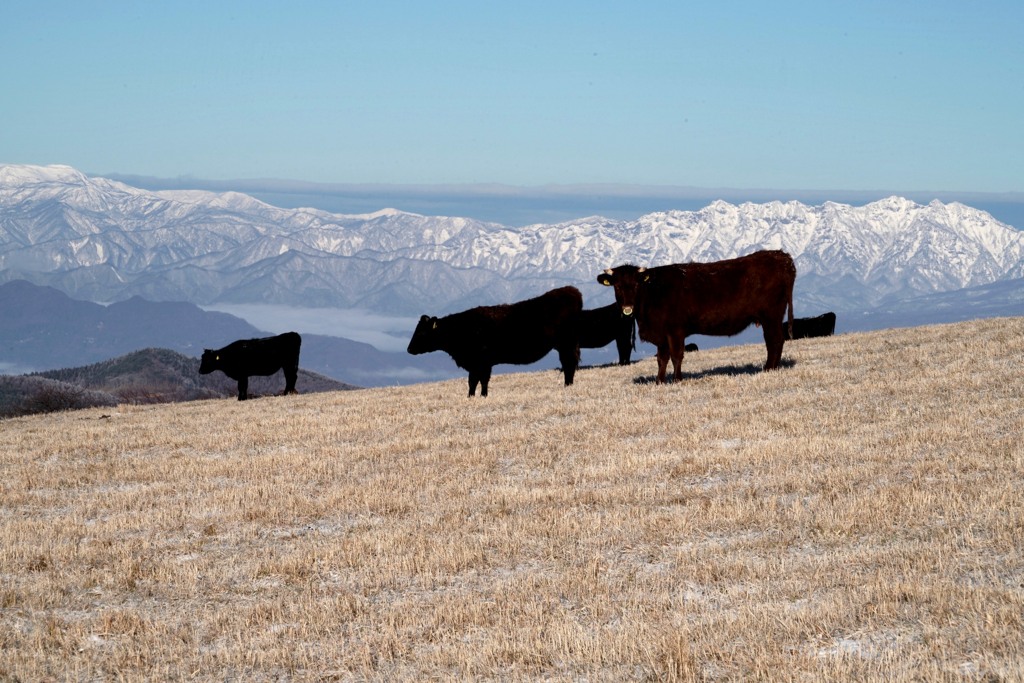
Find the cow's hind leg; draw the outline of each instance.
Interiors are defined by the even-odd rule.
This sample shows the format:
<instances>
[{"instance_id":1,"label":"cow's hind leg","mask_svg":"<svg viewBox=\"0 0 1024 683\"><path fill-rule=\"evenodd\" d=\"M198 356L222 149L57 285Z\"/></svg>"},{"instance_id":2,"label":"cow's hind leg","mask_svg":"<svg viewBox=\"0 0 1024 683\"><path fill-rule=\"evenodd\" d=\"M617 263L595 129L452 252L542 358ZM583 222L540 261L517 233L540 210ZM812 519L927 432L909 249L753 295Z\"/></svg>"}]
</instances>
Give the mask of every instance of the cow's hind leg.
<instances>
[{"instance_id":1,"label":"cow's hind leg","mask_svg":"<svg viewBox=\"0 0 1024 683\"><path fill-rule=\"evenodd\" d=\"M579 347L575 346L564 346L558 349L559 358L564 374L564 382L565 386L573 385L574 377L579 361Z\"/></svg>"},{"instance_id":2,"label":"cow's hind leg","mask_svg":"<svg viewBox=\"0 0 1024 683\"><path fill-rule=\"evenodd\" d=\"M488 366L480 372L481 393L481 397L486 397L488 394L488 388L490 377L491 377L492 367Z\"/></svg>"},{"instance_id":3,"label":"cow's hind leg","mask_svg":"<svg viewBox=\"0 0 1024 683\"><path fill-rule=\"evenodd\" d=\"M284 367L283 370L286 382L284 391L284 395L293 394L297 394L296 385L297 379L298 365L288 367Z\"/></svg>"},{"instance_id":4,"label":"cow's hind leg","mask_svg":"<svg viewBox=\"0 0 1024 683\"><path fill-rule=\"evenodd\" d=\"M238 380L238 401L247 400L248 376L244 376Z\"/></svg>"},{"instance_id":5,"label":"cow's hind leg","mask_svg":"<svg viewBox=\"0 0 1024 683\"><path fill-rule=\"evenodd\" d=\"M618 353L619 361L618 360L619 365L630 365L631 347L631 343L629 339L616 338L616 344Z\"/></svg>"},{"instance_id":6,"label":"cow's hind leg","mask_svg":"<svg viewBox=\"0 0 1024 683\"><path fill-rule=\"evenodd\" d=\"M767 351L767 358L764 366L764 370L770 370L777 369L781 363L781 359L785 337L782 320L777 321L762 323L762 327Z\"/></svg>"}]
</instances>

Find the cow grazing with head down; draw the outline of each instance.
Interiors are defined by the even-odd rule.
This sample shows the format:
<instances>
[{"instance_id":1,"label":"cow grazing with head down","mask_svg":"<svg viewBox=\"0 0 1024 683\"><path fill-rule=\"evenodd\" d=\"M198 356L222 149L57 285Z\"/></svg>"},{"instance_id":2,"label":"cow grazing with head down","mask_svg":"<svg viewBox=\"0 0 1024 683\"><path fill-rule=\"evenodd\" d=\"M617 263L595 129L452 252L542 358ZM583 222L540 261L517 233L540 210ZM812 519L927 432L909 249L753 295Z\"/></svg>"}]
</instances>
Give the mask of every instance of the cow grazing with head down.
<instances>
[{"instance_id":1,"label":"cow grazing with head down","mask_svg":"<svg viewBox=\"0 0 1024 683\"><path fill-rule=\"evenodd\" d=\"M797 318L792 321L792 329L790 338L794 340L806 338L832 336L835 330L836 316L835 312L828 312L818 316L806 318Z\"/></svg>"},{"instance_id":2,"label":"cow grazing with head down","mask_svg":"<svg viewBox=\"0 0 1024 683\"><path fill-rule=\"evenodd\" d=\"M579 347L584 348L601 348L615 340L620 365L629 365L631 352L635 347L635 323L633 317L624 315L617 302L599 308L582 310L579 320Z\"/></svg>"},{"instance_id":3,"label":"cow grazing with head down","mask_svg":"<svg viewBox=\"0 0 1024 683\"><path fill-rule=\"evenodd\" d=\"M248 380L250 376L269 376L282 369L286 383L284 394L297 393L295 386L297 378L301 340L300 334L293 332L289 332L270 337L235 341L227 346L216 350L204 350L199 371L203 375L219 370L238 383L238 400L247 400Z\"/></svg>"},{"instance_id":4,"label":"cow grazing with head down","mask_svg":"<svg viewBox=\"0 0 1024 683\"><path fill-rule=\"evenodd\" d=\"M538 361L553 349L557 350L567 386L572 384L579 358L577 324L582 307L582 294L574 287L562 287L535 298L510 304L478 307L439 318L425 315L421 317L408 346L409 354L419 354L441 350L448 353L459 367L469 371L469 396L474 396L479 383L482 396L487 396L492 367L497 364L529 364Z\"/></svg>"},{"instance_id":5,"label":"cow grazing with head down","mask_svg":"<svg viewBox=\"0 0 1024 683\"><path fill-rule=\"evenodd\" d=\"M616 299L624 314L635 316L640 338L657 346L658 371L657 383L665 383L667 363L673 361L675 381L682 380L681 365L685 350L685 338L690 335L733 336L756 322L762 327L767 350L766 371L779 367L786 334L783 323L788 305L790 324L793 318L792 300L796 271L792 258L785 251L757 251L742 257L709 263L676 264L649 268L624 265L602 272L597 279L601 284L614 287Z\"/></svg>"}]
</instances>

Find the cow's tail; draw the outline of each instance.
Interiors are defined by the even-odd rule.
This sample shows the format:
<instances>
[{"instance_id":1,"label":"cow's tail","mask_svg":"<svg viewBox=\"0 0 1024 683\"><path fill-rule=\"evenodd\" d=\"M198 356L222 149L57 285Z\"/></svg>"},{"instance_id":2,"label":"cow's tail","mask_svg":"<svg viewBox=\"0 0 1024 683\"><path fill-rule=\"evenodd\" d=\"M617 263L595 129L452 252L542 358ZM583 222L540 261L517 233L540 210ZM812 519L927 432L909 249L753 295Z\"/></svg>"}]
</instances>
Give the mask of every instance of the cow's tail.
<instances>
[{"instance_id":1,"label":"cow's tail","mask_svg":"<svg viewBox=\"0 0 1024 683\"><path fill-rule=\"evenodd\" d=\"M792 284L789 290L788 305L788 329L787 338L791 340L793 339L793 321L794 317L793 296L793 287Z\"/></svg>"},{"instance_id":2,"label":"cow's tail","mask_svg":"<svg viewBox=\"0 0 1024 683\"><path fill-rule=\"evenodd\" d=\"M634 321L631 327L631 346L633 351L636 351L636 337L637 325Z\"/></svg>"}]
</instances>

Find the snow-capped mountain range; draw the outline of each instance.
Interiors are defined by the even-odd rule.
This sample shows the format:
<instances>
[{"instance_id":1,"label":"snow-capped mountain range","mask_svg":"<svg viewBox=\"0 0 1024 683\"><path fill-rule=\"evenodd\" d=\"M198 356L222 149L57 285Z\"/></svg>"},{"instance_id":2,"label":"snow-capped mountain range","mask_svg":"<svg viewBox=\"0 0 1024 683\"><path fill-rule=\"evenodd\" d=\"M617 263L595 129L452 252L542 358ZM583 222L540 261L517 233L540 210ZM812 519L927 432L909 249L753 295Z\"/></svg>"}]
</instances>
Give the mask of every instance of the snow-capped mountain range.
<instances>
[{"instance_id":1,"label":"snow-capped mountain range","mask_svg":"<svg viewBox=\"0 0 1024 683\"><path fill-rule=\"evenodd\" d=\"M588 308L610 302L610 294L594 280L603 269L627 262L650 266L676 262L720 260L764 248L783 248L794 257L798 270L796 303L807 315L823 310L860 311L902 299L1024 277L1024 233L977 209L958 203L920 205L897 196L858 207L833 202L811 207L798 202L733 205L719 200L700 210L653 213L627 222L596 217L516 228L466 218L425 216L387 209L372 214L342 215L309 208L281 209L242 194L198 191L146 191L62 166L0 165L0 282L23 279L93 301L117 301L137 294L152 300L198 303L268 303L382 310L395 314L444 313L479 304L514 301L569 283L582 289Z\"/></svg>"}]
</instances>

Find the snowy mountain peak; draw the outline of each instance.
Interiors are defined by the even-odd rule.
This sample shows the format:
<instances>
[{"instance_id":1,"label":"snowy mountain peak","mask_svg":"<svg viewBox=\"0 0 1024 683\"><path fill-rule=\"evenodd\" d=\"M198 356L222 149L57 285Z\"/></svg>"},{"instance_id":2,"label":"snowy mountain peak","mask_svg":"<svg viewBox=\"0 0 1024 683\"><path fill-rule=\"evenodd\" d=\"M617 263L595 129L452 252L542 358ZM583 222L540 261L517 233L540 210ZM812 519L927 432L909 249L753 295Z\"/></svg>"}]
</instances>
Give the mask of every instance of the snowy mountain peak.
<instances>
[{"instance_id":1,"label":"snowy mountain peak","mask_svg":"<svg viewBox=\"0 0 1024 683\"><path fill-rule=\"evenodd\" d=\"M0 164L0 185L5 186L21 185L25 186L30 185L59 183L70 184L83 184L88 182L88 177L68 165L50 165L46 166L30 165Z\"/></svg>"},{"instance_id":2,"label":"snowy mountain peak","mask_svg":"<svg viewBox=\"0 0 1024 683\"><path fill-rule=\"evenodd\" d=\"M888 210L896 212L905 212L922 208L920 205L908 199L897 196L891 196L875 202L871 206L876 208Z\"/></svg>"},{"instance_id":3,"label":"snowy mountain peak","mask_svg":"<svg viewBox=\"0 0 1024 683\"><path fill-rule=\"evenodd\" d=\"M358 217L367 220L372 220L380 218L401 216L406 215L411 216L422 217L418 214L414 214L405 212L392 208L385 208L372 213L359 215Z\"/></svg>"},{"instance_id":4,"label":"snowy mountain peak","mask_svg":"<svg viewBox=\"0 0 1024 683\"><path fill-rule=\"evenodd\" d=\"M595 273L624 262L649 265L730 258L762 248L782 248L792 253L798 266L797 298L806 309L863 310L893 298L933 293L1024 277L1024 236L984 212L962 204L933 202L923 206L896 195L859 207L831 202L812 207L795 201L733 204L719 200L697 211L664 211L625 221L596 217L516 228L466 218L426 216L389 209L351 216L310 209L281 209L236 192L165 191L151 192L79 173L71 167L1 165L0 170L0 282L22 278L56 287L81 298L111 302L139 294L149 299L239 303L256 302L382 309L397 313L445 312L472 305L517 300L566 283L580 287L591 306L608 303L608 292L595 283Z\"/></svg>"}]
</instances>

